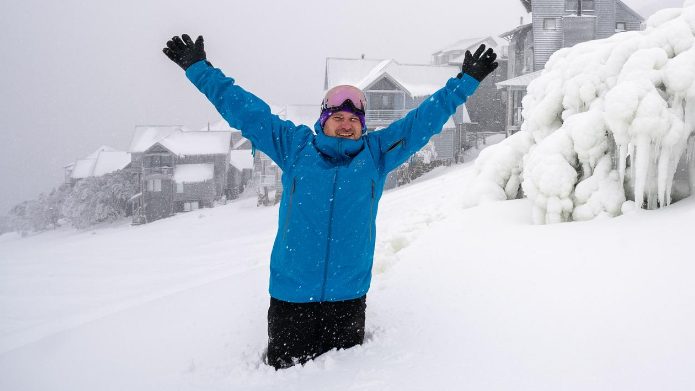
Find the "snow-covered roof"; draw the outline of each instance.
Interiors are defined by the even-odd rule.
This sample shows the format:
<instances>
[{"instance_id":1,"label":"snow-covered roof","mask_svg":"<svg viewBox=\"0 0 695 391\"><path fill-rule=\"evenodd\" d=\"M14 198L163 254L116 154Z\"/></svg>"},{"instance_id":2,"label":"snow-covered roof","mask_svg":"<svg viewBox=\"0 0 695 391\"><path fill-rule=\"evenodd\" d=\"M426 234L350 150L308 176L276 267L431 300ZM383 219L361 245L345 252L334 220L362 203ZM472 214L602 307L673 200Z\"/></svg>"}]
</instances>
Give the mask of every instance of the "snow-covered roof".
<instances>
[{"instance_id":1,"label":"snow-covered roof","mask_svg":"<svg viewBox=\"0 0 695 391\"><path fill-rule=\"evenodd\" d=\"M74 179L81 179L89 177L97 177L125 168L131 161L131 154L123 151L119 151L107 146L101 146L95 151L83 159L78 160L72 164L73 167L70 176Z\"/></svg>"},{"instance_id":2,"label":"snow-covered roof","mask_svg":"<svg viewBox=\"0 0 695 391\"><path fill-rule=\"evenodd\" d=\"M272 112L282 119L291 121L296 125L303 124L313 128L314 123L318 120L320 113L320 105L312 105L304 104L306 105L294 104L296 105L275 106L271 106Z\"/></svg>"},{"instance_id":3,"label":"snow-covered roof","mask_svg":"<svg viewBox=\"0 0 695 391\"><path fill-rule=\"evenodd\" d=\"M482 42L492 37L476 37L474 38L468 38L459 40L436 52L432 55L437 55L443 53L451 51L467 50L475 45L476 47Z\"/></svg>"},{"instance_id":4,"label":"snow-covered roof","mask_svg":"<svg viewBox=\"0 0 695 391\"><path fill-rule=\"evenodd\" d=\"M158 142L160 144L174 153L180 156L191 155L225 154L229 152L231 144L231 131L180 131L172 133Z\"/></svg>"},{"instance_id":5,"label":"snow-covered roof","mask_svg":"<svg viewBox=\"0 0 695 391\"><path fill-rule=\"evenodd\" d=\"M235 142L233 146L232 145L232 150L242 149L247 150L247 149L251 149L251 145L249 140L245 138L242 137L242 138Z\"/></svg>"},{"instance_id":6,"label":"snow-covered roof","mask_svg":"<svg viewBox=\"0 0 695 391\"><path fill-rule=\"evenodd\" d=\"M199 164L177 164L174 169L174 174L173 178L176 183L195 183L202 182L213 179L214 175L214 164L210 163L201 163Z\"/></svg>"},{"instance_id":7,"label":"snow-covered roof","mask_svg":"<svg viewBox=\"0 0 695 391\"><path fill-rule=\"evenodd\" d=\"M239 132L239 130L230 126L226 120L222 119L221 119L217 121L209 124L200 129L200 131L234 131Z\"/></svg>"},{"instance_id":8,"label":"snow-covered roof","mask_svg":"<svg viewBox=\"0 0 695 391\"><path fill-rule=\"evenodd\" d=\"M499 35L500 38L507 38L511 37L524 30L532 29L533 26L532 23L528 23L516 27L513 29L505 32Z\"/></svg>"},{"instance_id":9,"label":"snow-covered roof","mask_svg":"<svg viewBox=\"0 0 695 391\"><path fill-rule=\"evenodd\" d=\"M394 60L347 59L343 58L327 58L326 69L326 87L330 88L337 85L346 84L353 85L363 90L367 89L384 75L388 75L391 80L402 86L406 93L413 97L430 95L444 86L448 79L455 76L459 71L458 67L446 65L409 64L401 64Z\"/></svg>"},{"instance_id":10,"label":"snow-covered roof","mask_svg":"<svg viewBox=\"0 0 695 391\"><path fill-rule=\"evenodd\" d=\"M120 170L126 167L131 161L131 154L123 151L102 151L96 160L93 171L93 176L100 176Z\"/></svg>"},{"instance_id":11,"label":"snow-covered roof","mask_svg":"<svg viewBox=\"0 0 695 391\"><path fill-rule=\"evenodd\" d=\"M129 146L128 151L132 153L140 153L145 151L153 145L175 132L179 132L183 130L182 126L175 125L173 126L136 126L134 135Z\"/></svg>"},{"instance_id":12,"label":"snow-covered roof","mask_svg":"<svg viewBox=\"0 0 695 391\"><path fill-rule=\"evenodd\" d=\"M105 145L100 147L92 153L85 158L86 159L96 159L101 152L109 152L118 151L112 147L106 146Z\"/></svg>"},{"instance_id":13,"label":"snow-covered roof","mask_svg":"<svg viewBox=\"0 0 695 391\"><path fill-rule=\"evenodd\" d=\"M239 170L248 169L253 169L253 156L250 150L246 149L246 150L240 149L242 150L232 150L230 153L230 164Z\"/></svg>"},{"instance_id":14,"label":"snow-covered roof","mask_svg":"<svg viewBox=\"0 0 695 391\"><path fill-rule=\"evenodd\" d=\"M76 179L81 179L86 178L92 176L93 169L97 159L81 159L76 161L71 174L71 178Z\"/></svg>"},{"instance_id":15,"label":"snow-covered roof","mask_svg":"<svg viewBox=\"0 0 695 391\"><path fill-rule=\"evenodd\" d=\"M525 87L529 85L529 83L540 76L543 70L539 70L534 72L533 72L522 75L511 79L505 80L501 82L496 83L497 88L500 89L504 87Z\"/></svg>"}]
</instances>

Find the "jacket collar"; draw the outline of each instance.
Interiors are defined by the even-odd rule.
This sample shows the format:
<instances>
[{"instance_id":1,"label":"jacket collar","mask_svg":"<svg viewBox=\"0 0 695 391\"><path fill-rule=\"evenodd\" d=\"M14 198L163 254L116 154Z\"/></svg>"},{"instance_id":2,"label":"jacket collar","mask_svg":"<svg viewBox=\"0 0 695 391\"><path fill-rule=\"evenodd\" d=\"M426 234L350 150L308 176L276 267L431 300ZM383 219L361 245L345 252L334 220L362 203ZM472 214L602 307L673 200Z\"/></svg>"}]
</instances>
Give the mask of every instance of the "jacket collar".
<instances>
[{"instance_id":1,"label":"jacket collar","mask_svg":"<svg viewBox=\"0 0 695 391\"><path fill-rule=\"evenodd\" d=\"M336 137L332 137L325 135L318 121L315 126L316 136L314 140L314 145L321 153L338 162L343 162L351 159L364 149L364 138L361 136L359 140L354 140Z\"/></svg>"}]
</instances>

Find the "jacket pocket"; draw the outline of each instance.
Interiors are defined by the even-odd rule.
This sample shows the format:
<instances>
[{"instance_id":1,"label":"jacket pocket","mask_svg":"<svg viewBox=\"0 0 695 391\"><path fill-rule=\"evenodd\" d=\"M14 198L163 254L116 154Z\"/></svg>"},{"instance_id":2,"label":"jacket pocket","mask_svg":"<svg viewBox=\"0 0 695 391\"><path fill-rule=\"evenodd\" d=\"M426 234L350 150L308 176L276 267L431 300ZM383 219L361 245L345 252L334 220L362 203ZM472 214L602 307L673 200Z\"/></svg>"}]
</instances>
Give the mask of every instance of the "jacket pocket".
<instances>
[{"instance_id":1,"label":"jacket pocket","mask_svg":"<svg viewBox=\"0 0 695 391\"><path fill-rule=\"evenodd\" d=\"M296 177L293 177L292 184L290 190L290 194L287 208L287 212L284 223L283 230L283 241L285 240L289 227L289 223L291 219L292 212L293 206L293 202L294 194L296 190Z\"/></svg>"}]
</instances>

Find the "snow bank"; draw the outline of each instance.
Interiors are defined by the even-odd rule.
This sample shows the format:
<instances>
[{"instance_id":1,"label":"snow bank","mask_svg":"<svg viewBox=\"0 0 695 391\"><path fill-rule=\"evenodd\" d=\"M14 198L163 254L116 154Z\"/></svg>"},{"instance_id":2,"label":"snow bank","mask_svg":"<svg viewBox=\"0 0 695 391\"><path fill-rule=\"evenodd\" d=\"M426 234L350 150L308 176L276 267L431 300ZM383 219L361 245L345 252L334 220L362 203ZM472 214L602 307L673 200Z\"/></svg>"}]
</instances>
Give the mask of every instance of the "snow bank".
<instances>
[{"instance_id":1,"label":"snow bank","mask_svg":"<svg viewBox=\"0 0 695 391\"><path fill-rule=\"evenodd\" d=\"M481 155L476 164L477 175L463 201L467 205L476 205L482 201L517 198L518 186L522 186L525 195L532 200L534 222L540 224L618 215L628 198L637 206L651 209L670 205L674 175L679 163L686 152L695 124L695 4L688 0L683 8L661 10L649 18L644 31L620 33L606 39L586 42L560 50L551 57L540 77L531 82L522 103L524 120L521 131L495 149ZM690 173L695 171L693 160L688 158Z\"/></svg>"}]
</instances>

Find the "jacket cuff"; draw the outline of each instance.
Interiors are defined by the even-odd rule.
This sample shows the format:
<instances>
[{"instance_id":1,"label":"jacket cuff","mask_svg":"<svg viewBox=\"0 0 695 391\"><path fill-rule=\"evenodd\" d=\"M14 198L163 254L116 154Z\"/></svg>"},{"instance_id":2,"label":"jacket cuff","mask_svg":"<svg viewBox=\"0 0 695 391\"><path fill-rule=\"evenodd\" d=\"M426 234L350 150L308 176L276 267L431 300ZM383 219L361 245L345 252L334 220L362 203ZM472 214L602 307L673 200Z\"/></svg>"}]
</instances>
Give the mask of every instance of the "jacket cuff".
<instances>
[{"instance_id":1,"label":"jacket cuff","mask_svg":"<svg viewBox=\"0 0 695 391\"><path fill-rule=\"evenodd\" d=\"M201 60L193 64L187 68L185 72L188 79L195 84L195 82L199 77L203 73L209 68L211 67L210 63L205 60Z\"/></svg>"},{"instance_id":2,"label":"jacket cuff","mask_svg":"<svg viewBox=\"0 0 695 391\"><path fill-rule=\"evenodd\" d=\"M479 86L480 82L468 74L464 73L461 78L450 78L446 85L447 89L458 97L463 100L472 95Z\"/></svg>"}]
</instances>

